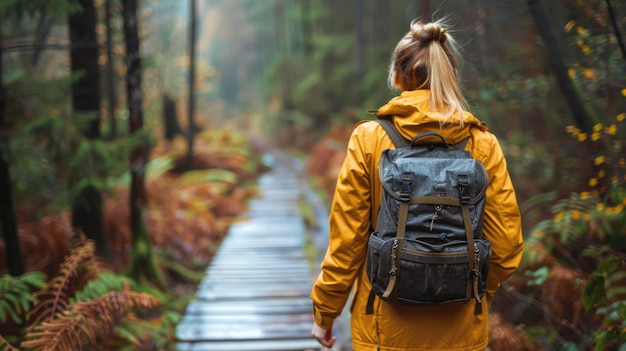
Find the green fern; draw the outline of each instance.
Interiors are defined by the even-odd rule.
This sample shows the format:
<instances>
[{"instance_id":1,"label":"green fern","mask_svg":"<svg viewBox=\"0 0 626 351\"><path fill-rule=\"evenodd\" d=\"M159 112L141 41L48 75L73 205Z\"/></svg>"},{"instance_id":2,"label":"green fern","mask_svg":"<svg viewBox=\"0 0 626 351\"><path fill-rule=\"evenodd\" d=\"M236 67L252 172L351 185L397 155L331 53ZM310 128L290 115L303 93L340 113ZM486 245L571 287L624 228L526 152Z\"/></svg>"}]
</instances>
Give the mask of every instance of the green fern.
<instances>
[{"instance_id":1,"label":"green fern","mask_svg":"<svg viewBox=\"0 0 626 351\"><path fill-rule=\"evenodd\" d=\"M623 255L617 254L606 246L598 248L586 250L585 254L590 255L599 259L597 268L587 281L584 288L583 299L583 305L587 311L595 310L596 315L602 318L602 323L595 333L595 350L599 351L616 346L624 347L626 340L626 290L625 286L626 280L626 267Z\"/></svg>"},{"instance_id":2,"label":"green fern","mask_svg":"<svg viewBox=\"0 0 626 351\"><path fill-rule=\"evenodd\" d=\"M98 275L97 279L89 281L80 291L76 292L74 298L70 299L70 305L71 305L77 302L82 302L92 300L113 291L123 291L134 285L134 282L128 278L124 276L106 272Z\"/></svg>"},{"instance_id":3,"label":"green fern","mask_svg":"<svg viewBox=\"0 0 626 351\"><path fill-rule=\"evenodd\" d=\"M42 272L29 272L17 277L6 275L0 276L0 323L5 323L10 319L19 324L23 322L23 317L30 309L34 299L32 291L39 289L44 285L46 277Z\"/></svg>"}]
</instances>

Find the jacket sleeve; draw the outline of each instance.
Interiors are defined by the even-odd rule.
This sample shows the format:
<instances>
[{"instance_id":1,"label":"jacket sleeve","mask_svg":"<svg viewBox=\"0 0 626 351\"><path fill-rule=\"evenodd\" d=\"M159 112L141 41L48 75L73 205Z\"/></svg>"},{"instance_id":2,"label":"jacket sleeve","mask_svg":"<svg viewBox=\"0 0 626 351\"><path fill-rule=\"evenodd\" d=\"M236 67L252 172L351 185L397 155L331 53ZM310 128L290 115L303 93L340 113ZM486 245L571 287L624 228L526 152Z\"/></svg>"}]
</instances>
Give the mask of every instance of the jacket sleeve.
<instances>
[{"instance_id":1,"label":"jacket sleeve","mask_svg":"<svg viewBox=\"0 0 626 351\"><path fill-rule=\"evenodd\" d=\"M313 301L315 322L322 327L331 328L334 319L341 313L349 297L352 288L366 255L370 221L371 202L369 164L372 155L366 152L368 139L366 129L357 126L353 132L349 141L344 162L338 176L329 218L330 229L329 238L329 245L324 259L321 264L321 271L312 288L311 297Z\"/></svg>"},{"instance_id":2,"label":"jacket sleeve","mask_svg":"<svg viewBox=\"0 0 626 351\"><path fill-rule=\"evenodd\" d=\"M483 233L492 242L492 252L490 260L489 275L486 289L486 293L489 300L494 296L501 283L517 270L521 262L523 251L523 238L521 224L521 217L513 185L507 169L506 161L501 148L495 136L489 134L491 138L479 141L480 154L487 155L483 162L489 176L489 183L486 195L486 202L483 227Z\"/></svg>"}]
</instances>

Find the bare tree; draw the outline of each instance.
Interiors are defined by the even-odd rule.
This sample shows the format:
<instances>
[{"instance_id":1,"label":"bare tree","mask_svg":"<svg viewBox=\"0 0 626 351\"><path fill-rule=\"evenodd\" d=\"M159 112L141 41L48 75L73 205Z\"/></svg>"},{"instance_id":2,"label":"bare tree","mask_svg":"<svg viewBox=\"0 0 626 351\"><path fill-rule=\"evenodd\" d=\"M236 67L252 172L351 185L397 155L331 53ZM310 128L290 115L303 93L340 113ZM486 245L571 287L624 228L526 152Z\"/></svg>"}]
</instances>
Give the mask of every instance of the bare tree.
<instances>
[{"instance_id":1,"label":"bare tree","mask_svg":"<svg viewBox=\"0 0 626 351\"><path fill-rule=\"evenodd\" d=\"M107 84L108 106L108 110L110 125L110 138L115 139L117 136L117 125L115 113L115 109L117 104L117 97L114 85L114 71L115 73L113 58L112 23L111 17L113 5L113 0L106 0L105 9L106 40L107 48L106 46L107 62L106 68L107 72Z\"/></svg>"},{"instance_id":2,"label":"bare tree","mask_svg":"<svg viewBox=\"0 0 626 351\"><path fill-rule=\"evenodd\" d=\"M0 195L0 228L0 232L5 244L5 250L8 270L10 275L18 276L23 274L23 266L17 229L17 222L14 209L12 194L12 188L10 174L10 166L8 158L9 148L9 144L8 127L6 122L5 109L6 102L4 89L4 85L2 81L3 72L2 57L2 51L0 48Z\"/></svg>"},{"instance_id":3,"label":"bare tree","mask_svg":"<svg viewBox=\"0 0 626 351\"><path fill-rule=\"evenodd\" d=\"M188 117L188 146L186 158L186 169L192 169L192 160L194 136L195 134L193 117L195 112L195 66L196 62L195 58L197 26L196 5L196 0L190 0L190 10L189 14L190 18L189 39L189 82Z\"/></svg>"},{"instance_id":4,"label":"bare tree","mask_svg":"<svg viewBox=\"0 0 626 351\"><path fill-rule=\"evenodd\" d=\"M144 177L147 158L147 148L144 143L137 143L131 152L130 159L131 188L130 195L130 221L132 237L132 255L128 270L129 276L138 281L144 281L144 278L160 286L166 286L164 277L155 262L151 239L144 217L145 207L147 200ZM131 137L137 136L144 127L142 106L143 96L141 86L141 68L140 41L138 34L137 0L123 0L124 32L125 36L127 65L126 90L129 115L129 130Z\"/></svg>"},{"instance_id":5,"label":"bare tree","mask_svg":"<svg viewBox=\"0 0 626 351\"><path fill-rule=\"evenodd\" d=\"M574 121L579 128L586 132L590 132L593 123L588 108L568 75L564 52L563 53L562 43L552 22L548 6L550 2L543 0L528 0L528 7L536 25L537 30L545 45L549 62L556 77L557 83L570 109Z\"/></svg>"},{"instance_id":6,"label":"bare tree","mask_svg":"<svg viewBox=\"0 0 626 351\"><path fill-rule=\"evenodd\" d=\"M71 46L70 55L72 73L79 78L71 85L73 113L88 120L80 126L84 137L90 140L100 139L100 77L98 61L98 46L95 28L97 17L93 0L80 0L79 3L83 11L70 15L68 21ZM72 225L83 231L87 237L95 241L98 252L110 260L112 256L111 250L104 232L102 200L101 190L90 184L81 188L77 197L72 200ZM77 176L70 176L70 186L75 186L82 180Z\"/></svg>"}]
</instances>

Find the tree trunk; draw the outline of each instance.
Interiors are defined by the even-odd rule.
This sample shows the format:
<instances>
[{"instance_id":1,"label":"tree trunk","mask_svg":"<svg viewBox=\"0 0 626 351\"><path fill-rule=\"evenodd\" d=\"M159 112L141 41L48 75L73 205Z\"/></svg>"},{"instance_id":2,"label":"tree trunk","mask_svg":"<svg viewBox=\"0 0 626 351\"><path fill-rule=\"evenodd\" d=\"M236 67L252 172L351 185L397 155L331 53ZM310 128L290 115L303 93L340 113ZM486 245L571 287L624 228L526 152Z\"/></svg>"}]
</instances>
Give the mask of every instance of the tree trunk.
<instances>
[{"instance_id":1,"label":"tree trunk","mask_svg":"<svg viewBox=\"0 0 626 351\"><path fill-rule=\"evenodd\" d=\"M162 98L162 113L164 125L164 138L170 141L177 135L182 135L182 130L178 121L177 113L176 108L176 101L171 97L167 94L164 94Z\"/></svg>"},{"instance_id":2,"label":"tree trunk","mask_svg":"<svg viewBox=\"0 0 626 351\"><path fill-rule=\"evenodd\" d=\"M589 133L593 124L592 119L586 105L580 96L568 74L562 46L548 11L549 2L542 0L528 0L528 6L531 14L534 20L538 31L545 45L547 51L549 62L556 76L557 84L565 98L570 110L575 123L583 131Z\"/></svg>"},{"instance_id":3,"label":"tree trunk","mask_svg":"<svg viewBox=\"0 0 626 351\"><path fill-rule=\"evenodd\" d=\"M623 40L616 17L614 9L610 0L606 0L607 9L608 11L612 26L613 26L615 36L622 55L622 59L626 60L626 46Z\"/></svg>"},{"instance_id":4,"label":"tree trunk","mask_svg":"<svg viewBox=\"0 0 626 351\"><path fill-rule=\"evenodd\" d=\"M100 77L98 61L98 46L95 28L97 18L93 0L79 0L83 12L69 16L69 27L71 47L70 57L72 74L80 76L72 86L72 105L74 114L80 114L89 115L89 119L81 131L87 139L100 139L100 119L99 115L100 105ZM112 259L111 249L104 232L102 204L102 197L98 188L88 185L82 189L72 203L72 225L85 233L86 237L94 240L98 252L107 259ZM69 186L76 186L76 183Z\"/></svg>"},{"instance_id":5,"label":"tree trunk","mask_svg":"<svg viewBox=\"0 0 626 351\"><path fill-rule=\"evenodd\" d=\"M145 166L147 159L147 151L145 146L138 145L131 150L130 161L131 186L130 197L130 221L132 240L132 252L131 260L127 269L127 273L130 277L139 282L149 281L163 287L167 284L156 263L152 247L151 239L145 221L144 212L147 199L144 182ZM123 0L124 29L127 61L128 65L126 81L126 87L129 115L129 132L133 138L143 127L143 120L141 80L141 62L138 32L137 0Z\"/></svg>"},{"instance_id":6,"label":"tree trunk","mask_svg":"<svg viewBox=\"0 0 626 351\"><path fill-rule=\"evenodd\" d=\"M108 105L108 109L110 128L109 137L114 140L117 136L117 122L115 114L115 110L117 105L117 97L115 88L114 73L115 72L113 60L113 44L112 39L111 16L111 12L113 4L113 0L107 0L105 6L106 43L107 47L106 51L107 55L107 85Z\"/></svg>"},{"instance_id":7,"label":"tree trunk","mask_svg":"<svg viewBox=\"0 0 626 351\"><path fill-rule=\"evenodd\" d=\"M196 0L190 0L190 8L189 49L189 85L188 108L188 146L185 165L186 169L188 170L192 169L192 165L193 145L195 133L194 123L195 103L195 65L196 37L197 27L196 4Z\"/></svg>"},{"instance_id":8,"label":"tree trunk","mask_svg":"<svg viewBox=\"0 0 626 351\"><path fill-rule=\"evenodd\" d=\"M7 156L9 152L9 142L5 112L5 101L4 86L2 80L3 73L2 66L2 53L0 50L0 195L0 228L0 232L5 244L6 262L9 274L13 276L18 276L23 274L23 267L17 225L13 203L9 161Z\"/></svg>"},{"instance_id":9,"label":"tree trunk","mask_svg":"<svg viewBox=\"0 0 626 351\"><path fill-rule=\"evenodd\" d=\"M422 0L421 5L421 9L422 17L424 20L428 22L432 20L431 15L431 11L430 0Z\"/></svg>"},{"instance_id":10,"label":"tree trunk","mask_svg":"<svg viewBox=\"0 0 626 351\"><path fill-rule=\"evenodd\" d=\"M364 0L355 0L355 18L354 22L355 42L355 50L354 48L356 68L355 79L357 83L360 83L362 79L364 74L365 64L365 38L363 26L364 26Z\"/></svg>"}]
</instances>

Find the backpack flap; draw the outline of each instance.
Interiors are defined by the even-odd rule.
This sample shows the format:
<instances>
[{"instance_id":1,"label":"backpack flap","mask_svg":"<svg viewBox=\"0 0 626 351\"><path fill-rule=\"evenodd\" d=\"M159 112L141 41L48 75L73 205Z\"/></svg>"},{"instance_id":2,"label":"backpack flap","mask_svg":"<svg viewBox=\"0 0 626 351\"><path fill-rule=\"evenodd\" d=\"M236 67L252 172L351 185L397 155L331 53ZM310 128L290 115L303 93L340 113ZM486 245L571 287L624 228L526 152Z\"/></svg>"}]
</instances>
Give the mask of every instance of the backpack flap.
<instances>
[{"instance_id":1,"label":"backpack flap","mask_svg":"<svg viewBox=\"0 0 626 351\"><path fill-rule=\"evenodd\" d=\"M479 161L469 158L469 153L463 150L448 150L421 148L403 148L383 151L379 166L379 175L384 195L379 214L379 221L384 221L378 226L382 231L382 235L395 235L397 231L398 211L402 194L402 174L412 174L412 188L409 215L407 219L406 234L439 236L443 232L450 239L464 240L466 236L461 207L437 203L446 198L469 205L473 236L477 238L482 237L482 215L485 203L485 195L488 183L488 177L485 169Z\"/></svg>"}]
</instances>

